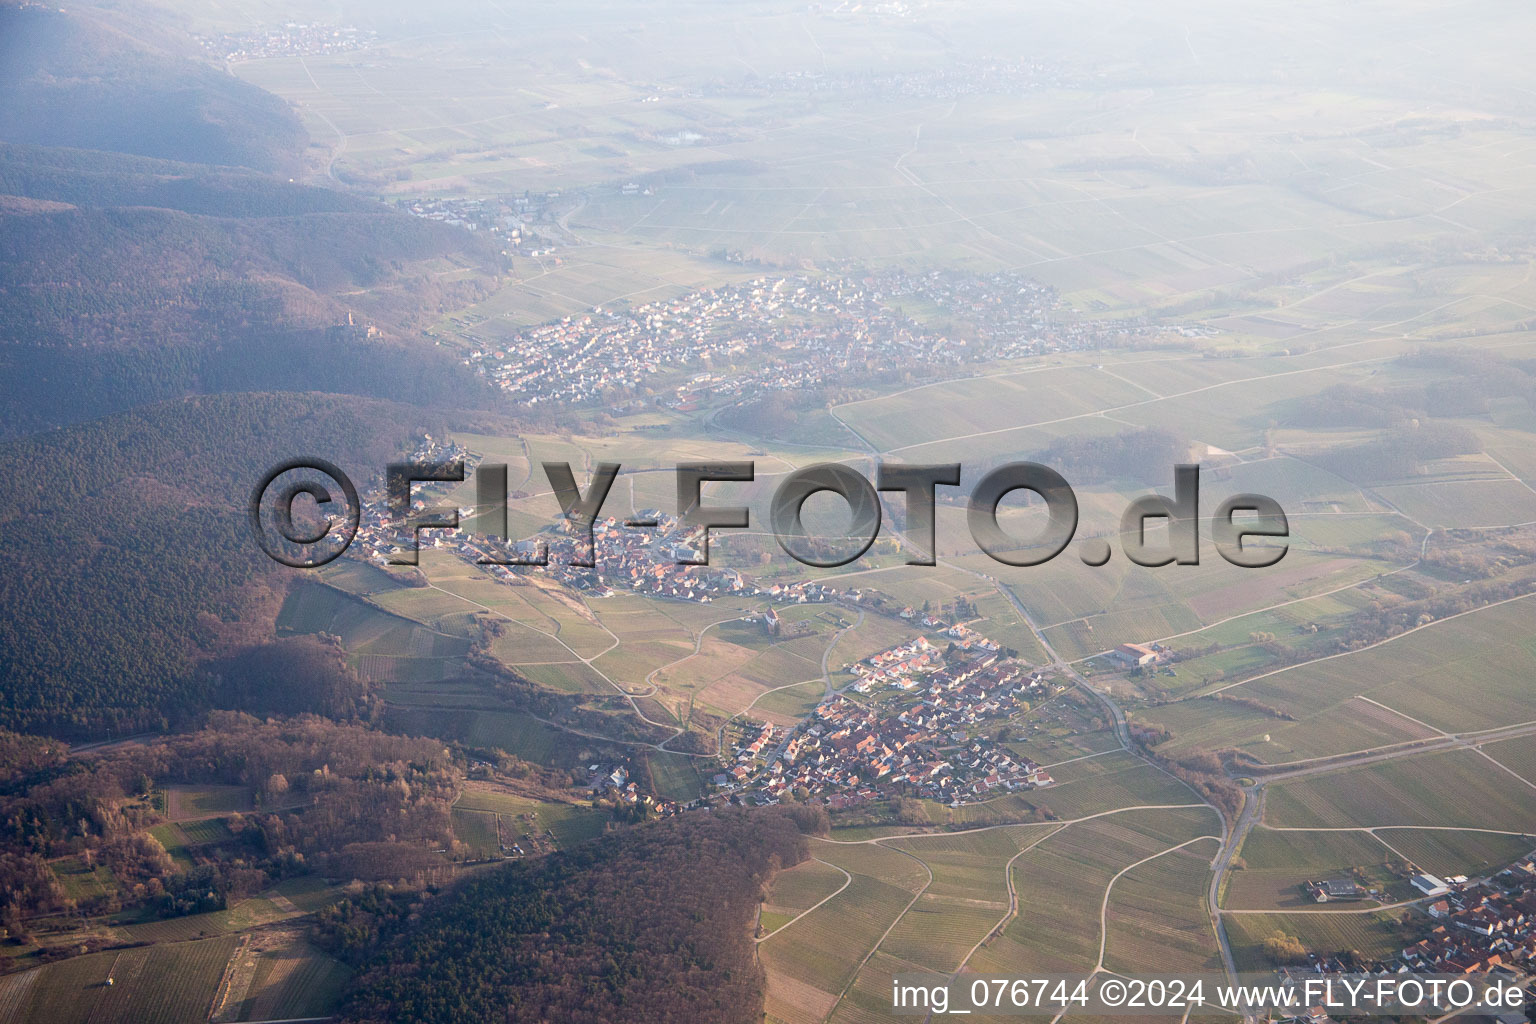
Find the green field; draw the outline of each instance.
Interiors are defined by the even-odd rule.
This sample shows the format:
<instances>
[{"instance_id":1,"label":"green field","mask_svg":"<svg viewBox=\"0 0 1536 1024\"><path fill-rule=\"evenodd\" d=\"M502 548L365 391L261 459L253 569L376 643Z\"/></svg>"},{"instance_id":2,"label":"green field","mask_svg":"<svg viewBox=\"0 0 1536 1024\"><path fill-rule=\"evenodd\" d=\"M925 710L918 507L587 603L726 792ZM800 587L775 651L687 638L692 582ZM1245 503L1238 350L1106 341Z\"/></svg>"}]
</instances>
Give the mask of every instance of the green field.
<instances>
[{"instance_id":1,"label":"green field","mask_svg":"<svg viewBox=\"0 0 1536 1024\"><path fill-rule=\"evenodd\" d=\"M814 855L851 873L848 888L762 943L758 950L769 976L768 1017L773 1021L861 1020L888 1008L891 969L951 971L963 963L975 971L1078 970L1097 962L1100 940L1098 906L1117 875L1108 916L1113 956L1140 957L1136 937L1152 926L1169 930L1163 941L1180 963L1203 964L1215 948L1202 900L1215 841L1197 839L1219 829L1211 811L1199 807L1174 810L1130 810L1075 824L1005 826L955 834L914 835L871 842L813 843ZM791 894L782 908L769 896L778 924L835 887L836 877L802 868L781 877ZM1156 855L1195 839L1185 855ZM1009 875L1018 899L1016 915L1010 911ZM1145 858L1153 858L1140 868L1125 870Z\"/></svg>"},{"instance_id":2,"label":"green field","mask_svg":"<svg viewBox=\"0 0 1536 1024\"><path fill-rule=\"evenodd\" d=\"M1013 872L1021 909L1002 934L978 951L973 964L977 971L1028 971L1082 973L1098 963L1101 942L1100 905L1107 891L1112 895L1110 884L1123 869L1196 837L1220 832L1213 813L1199 808L1173 811L1130 811L1067 827L1015 861ZM1134 929L1146 910L1145 891L1133 880L1111 934ZM1188 904L1198 905L1209 873L1195 886L1195 868L1187 864L1190 884L1166 895L1185 909L1176 914L1178 932L1188 925ZM1137 957L1128 933L1117 948L1118 955ZM1178 945L1194 949L1186 937Z\"/></svg>"},{"instance_id":3,"label":"green field","mask_svg":"<svg viewBox=\"0 0 1536 1024\"><path fill-rule=\"evenodd\" d=\"M567 847L602 834L610 819L608 812L573 804L539 801L498 791L468 789L454 806L455 812L474 811L498 813L503 816L503 833L518 839L527 831L552 831L560 847Z\"/></svg>"},{"instance_id":4,"label":"green field","mask_svg":"<svg viewBox=\"0 0 1536 1024\"><path fill-rule=\"evenodd\" d=\"M767 1014L770 1020L790 1022L821 1019L830 1012L844 988L851 983L865 957L927 882L927 875L919 861L876 845L843 846L816 841L812 854L843 869L853 877L850 885L816 911L775 934L759 946L759 956L768 975Z\"/></svg>"},{"instance_id":5,"label":"green field","mask_svg":"<svg viewBox=\"0 0 1536 1024\"><path fill-rule=\"evenodd\" d=\"M997 812L1006 807L1029 805L1046 809L1059 818L1068 819L1136 805L1173 805L1199 803L1200 799L1179 781L1127 753L1117 752L1070 766L1088 772L1072 781L1061 781L1055 786L954 809L953 820L960 824Z\"/></svg>"},{"instance_id":6,"label":"green field","mask_svg":"<svg viewBox=\"0 0 1536 1024\"><path fill-rule=\"evenodd\" d=\"M766 935L782 927L795 917L838 891L848 879L843 872L830 864L817 860L808 860L775 875L761 909L759 920L761 934Z\"/></svg>"},{"instance_id":7,"label":"green field","mask_svg":"<svg viewBox=\"0 0 1536 1024\"><path fill-rule=\"evenodd\" d=\"M452 811L452 825L455 836L469 848L469 858L478 860L498 858L502 853L497 839L496 812L455 806Z\"/></svg>"},{"instance_id":8,"label":"green field","mask_svg":"<svg viewBox=\"0 0 1536 1024\"><path fill-rule=\"evenodd\" d=\"M254 807L252 790L248 787L238 786L170 786L166 788L167 817L177 821L212 817L233 812L250 812Z\"/></svg>"},{"instance_id":9,"label":"green field","mask_svg":"<svg viewBox=\"0 0 1536 1024\"><path fill-rule=\"evenodd\" d=\"M890 841L887 845L919 857L933 874L931 883L881 946L888 955L941 972L957 970L964 956L1002 922L1010 906L1003 864L1026 847L1049 836L1058 826L1037 824L950 837L939 836Z\"/></svg>"},{"instance_id":10,"label":"green field","mask_svg":"<svg viewBox=\"0 0 1536 1024\"><path fill-rule=\"evenodd\" d=\"M1536 781L1536 734L1489 744L1482 748L1484 752L1528 782Z\"/></svg>"},{"instance_id":11,"label":"green field","mask_svg":"<svg viewBox=\"0 0 1536 1024\"><path fill-rule=\"evenodd\" d=\"M52 863L51 869L69 898L80 901L110 894L119 888L109 869L99 864L89 867L78 857L66 857Z\"/></svg>"},{"instance_id":12,"label":"green field","mask_svg":"<svg viewBox=\"0 0 1536 1024\"><path fill-rule=\"evenodd\" d=\"M235 902L226 909L163 919L147 917L140 921L119 926L118 931L133 941L164 942L183 942L208 937L234 934L251 928L294 919L305 911L295 903L296 910L283 907L264 897L258 896Z\"/></svg>"},{"instance_id":13,"label":"green field","mask_svg":"<svg viewBox=\"0 0 1536 1024\"><path fill-rule=\"evenodd\" d=\"M680 754L671 754L661 751L652 751L649 756L649 764L656 791L660 797L685 803L699 797L703 786L699 771L700 759ZM710 762L702 762L707 768Z\"/></svg>"}]
</instances>

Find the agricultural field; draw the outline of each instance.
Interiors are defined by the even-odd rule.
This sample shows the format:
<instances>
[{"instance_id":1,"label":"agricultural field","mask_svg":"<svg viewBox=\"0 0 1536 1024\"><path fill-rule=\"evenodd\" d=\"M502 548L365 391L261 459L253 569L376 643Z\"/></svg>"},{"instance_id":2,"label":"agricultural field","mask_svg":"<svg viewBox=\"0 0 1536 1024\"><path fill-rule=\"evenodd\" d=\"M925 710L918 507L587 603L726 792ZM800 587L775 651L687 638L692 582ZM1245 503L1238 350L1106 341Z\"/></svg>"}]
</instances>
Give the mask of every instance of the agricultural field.
<instances>
[{"instance_id":1,"label":"agricultural field","mask_svg":"<svg viewBox=\"0 0 1536 1024\"><path fill-rule=\"evenodd\" d=\"M279 634L327 633L339 637L353 665L364 678L379 682L440 680L459 674L469 647L465 622L452 623L459 632L446 632L387 609L386 604L412 607L395 596L404 592L395 583L390 584L393 589L384 590L379 580L370 578L365 585L375 589L363 598L336 588L358 584L356 572L327 575L325 584L311 583L294 589L278 616ZM456 603L450 610L463 611L464 607Z\"/></svg>"},{"instance_id":2,"label":"agricultural field","mask_svg":"<svg viewBox=\"0 0 1536 1024\"><path fill-rule=\"evenodd\" d=\"M1263 951L1264 941L1277 933L1297 937L1307 949L1323 954L1357 951L1366 957L1384 958L1394 954L1419 937L1422 919L1404 910L1389 910L1371 914L1347 914L1223 913L1223 919L1239 971L1268 971L1277 966Z\"/></svg>"},{"instance_id":3,"label":"agricultural field","mask_svg":"<svg viewBox=\"0 0 1536 1024\"><path fill-rule=\"evenodd\" d=\"M1456 827L1520 832L1522 824L1536 822L1536 791L1520 784L1476 753L1465 749L1395 759L1377 764L1276 783L1268 787L1264 822L1274 827L1378 827L1405 826Z\"/></svg>"},{"instance_id":4,"label":"agricultural field","mask_svg":"<svg viewBox=\"0 0 1536 1024\"><path fill-rule=\"evenodd\" d=\"M1536 849L1536 825L1530 825L1533 831L1528 834L1507 835L1500 832L1488 832L1417 829L1376 829L1378 838L1422 870L1439 876L1464 875L1479 877L1495 873Z\"/></svg>"},{"instance_id":5,"label":"agricultural field","mask_svg":"<svg viewBox=\"0 0 1536 1024\"><path fill-rule=\"evenodd\" d=\"M933 875L931 882L880 947L886 954L940 973L955 971L969 951L1003 921L1010 907L1006 873L1001 867L1022 850L1046 838L1060 826L1045 824L992 830L950 837L938 836L889 841L884 845L910 853L923 861Z\"/></svg>"},{"instance_id":6,"label":"agricultural field","mask_svg":"<svg viewBox=\"0 0 1536 1024\"><path fill-rule=\"evenodd\" d=\"M709 768L713 762L689 755L662 751L649 751L647 759L655 791L664 799L673 800L685 804L699 797L705 781L701 774L701 768Z\"/></svg>"},{"instance_id":7,"label":"agricultural field","mask_svg":"<svg viewBox=\"0 0 1536 1024\"><path fill-rule=\"evenodd\" d=\"M919 860L872 843L848 846L813 841L813 855L846 871L853 879L847 887L815 911L769 937L757 947L768 978L766 1010L769 1021L796 1022L822 1020L832 1011L844 990L851 985L865 959L926 884L928 875Z\"/></svg>"},{"instance_id":8,"label":"agricultural field","mask_svg":"<svg viewBox=\"0 0 1536 1024\"><path fill-rule=\"evenodd\" d=\"M472 747L501 750L533 763L550 763L561 748L561 733L524 713L472 706L452 706L456 697L433 695L407 700L388 709L387 719L393 727L414 735L431 735L460 740ZM394 699L392 688L386 691Z\"/></svg>"},{"instance_id":9,"label":"agricultural field","mask_svg":"<svg viewBox=\"0 0 1536 1024\"><path fill-rule=\"evenodd\" d=\"M117 926L117 931L130 940L160 943L182 942L215 936L227 935L300 917L304 912L285 898L281 902L265 896L257 896L232 903L227 909L162 919L149 916Z\"/></svg>"},{"instance_id":10,"label":"agricultural field","mask_svg":"<svg viewBox=\"0 0 1536 1024\"><path fill-rule=\"evenodd\" d=\"M81 902L112 893L118 890L116 881L109 870L99 863L88 867L77 855L53 861L49 866L68 898Z\"/></svg>"},{"instance_id":11,"label":"agricultural field","mask_svg":"<svg viewBox=\"0 0 1536 1024\"><path fill-rule=\"evenodd\" d=\"M1054 786L1024 794L1015 794L952 809L951 820L958 825L983 820L1007 809L1028 806L1047 809L1058 818L1069 819L1137 805L1170 805L1200 803L1199 798L1184 784L1128 753L1114 752L1101 757L1078 762L1072 766L1077 772Z\"/></svg>"},{"instance_id":12,"label":"agricultural field","mask_svg":"<svg viewBox=\"0 0 1536 1024\"><path fill-rule=\"evenodd\" d=\"M803 720L825 696L824 682L814 680L765 691L743 713L751 718L759 718L786 727Z\"/></svg>"},{"instance_id":13,"label":"agricultural field","mask_svg":"<svg viewBox=\"0 0 1536 1024\"><path fill-rule=\"evenodd\" d=\"M1074 824L1050 823L996 827L963 833L896 836L870 841L814 842L814 855L849 872L853 880L845 890L759 945L769 982L768 1018L778 1021L869 1019L887 999L891 969L952 971L963 962L973 971L1017 971L1029 965L1042 970L1091 968L1099 953L1098 907L1114 878L1121 874L1111 899L1109 917L1112 937L1136 931L1142 918L1158 914L1177 937L1172 944L1193 964L1215 950L1202 900L1216 843L1198 837L1220 831L1211 811L1196 807L1171 810L1129 810ZM1131 866L1185 843L1190 854L1161 873L1140 874ZM1137 956L1129 944L1115 937L1118 956ZM844 920L850 924L840 937L836 926ZM1018 900L1015 914L1010 896L1010 884Z\"/></svg>"},{"instance_id":14,"label":"agricultural field","mask_svg":"<svg viewBox=\"0 0 1536 1024\"><path fill-rule=\"evenodd\" d=\"M1536 736L1526 736L1487 744L1480 749L1485 753L1526 781L1536 783Z\"/></svg>"},{"instance_id":15,"label":"agricultural field","mask_svg":"<svg viewBox=\"0 0 1536 1024\"><path fill-rule=\"evenodd\" d=\"M1202 839L1180 849L1165 853L1125 872L1111 886L1106 914L1107 930L1104 963L1108 969L1127 975L1217 973L1222 965L1206 899L1211 863L1219 845L1218 839Z\"/></svg>"},{"instance_id":16,"label":"agricultural field","mask_svg":"<svg viewBox=\"0 0 1536 1024\"><path fill-rule=\"evenodd\" d=\"M770 934L794 918L840 890L850 879L841 869L820 860L812 859L775 874L759 915L759 928L763 936Z\"/></svg>"},{"instance_id":17,"label":"agricultural field","mask_svg":"<svg viewBox=\"0 0 1536 1024\"><path fill-rule=\"evenodd\" d=\"M314 912L336 901L343 892L344 885L327 883L324 879L311 876L299 876L279 882L271 891L286 900L302 911L308 913Z\"/></svg>"},{"instance_id":18,"label":"agricultural field","mask_svg":"<svg viewBox=\"0 0 1536 1024\"><path fill-rule=\"evenodd\" d=\"M1100 908L1107 892L1113 898L1111 883L1126 868L1200 836L1220 834L1215 815L1204 808L1180 810L1132 810L1065 827L1014 861L1013 876L1019 900L1019 913L1001 933L977 952L971 964L976 971L1080 973L1092 969L1099 961L1101 943ZM1208 870L1197 884L1184 889L1181 898L1199 904L1204 887L1209 881ZM1136 894L1134 886L1124 912L1134 918Z\"/></svg>"},{"instance_id":19,"label":"agricultural field","mask_svg":"<svg viewBox=\"0 0 1536 1024\"><path fill-rule=\"evenodd\" d=\"M605 830L610 819L608 812L585 806L534 800L499 790L470 786L454 806L454 812L487 812L501 815L503 832L520 839L525 832L541 833L546 830L552 831L559 846L567 847L599 835Z\"/></svg>"},{"instance_id":20,"label":"agricultural field","mask_svg":"<svg viewBox=\"0 0 1536 1024\"><path fill-rule=\"evenodd\" d=\"M345 965L310 945L299 936L280 932L256 938L252 944L255 961L242 995L230 990L220 1020L226 1022L299 1019L327 1015L339 1004L344 988L353 972Z\"/></svg>"},{"instance_id":21,"label":"agricultural field","mask_svg":"<svg viewBox=\"0 0 1536 1024\"><path fill-rule=\"evenodd\" d=\"M1360 695L1344 701L1324 712L1295 720L1278 716L1292 713L1271 705L1262 709L1242 703L1247 691L1239 688L1208 698L1195 698L1175 704L1146 709L1146 719L1169 728L1174 735L1165 747L1170 754L1201 747L1208 749L1235 746L1263 760L1284 763L1437 737L1438 731Z\"/></svg>"},{"instance_id":22,"label":"agricultural field","mask_svg":"<svg viewBox=\"0 0 1536 1024\"><path fill-rule=\"evenodd\" d=\"M227 936L197 941L163 943L118 951L108 951L76 957L0 978L0 1023L13 1024L44 1020L61 1024L85 1021L128 1024L176 1024L206 1020L226 967L240 940Z\"/></svg>"},{"instance_id":23,"label":"agricultural field","mask_svg":"<svg viewBox=\"0 0 1536 1024\"><path fill-rule=\"evenodd\" d=\"M254 807L252 790L248 787L234 786L170 786L165 789L166 803L166 816L173 821L181 822L224 815L235 812L250 812Z\"/></svg>"},{"instance_id":24,"label":"agricultural field","mask_svg":"<svg viewBox=\"0 0 1536 1024\"><path fill-rule=\"evenodd\" d=\"M1438 15L1430 5L1272 5L1244 23L1181 0L1147 11L1011 2L325 5L362 28L367 43L226 59L214 37L310 19L270 0L148 0L147 29L202 32L214 71L269 90L311 133L290 177L396 207L435 200L507 203L476 228L494 271L437 262L412 268L429 306L386 327L386 338L482 368L530 326L583 320L746 282L837 274L926 332L910 359L893 346L829 369L818 362L847 319L803 347L775 345L775 314L742 313L717 329L754 342L738 356L689 350L686 324L646 384L597 371L601 397L572 407L481 392L446 428L480 458L509 467L508 532L531 537L559 514L542 461L624 464L605 512L676 511L676 462L753 460L755 480L709 487L710 503L751 505L751 529L716 531L712 561L765 581L830 580L948 619L974 604L972 626L1044 672L1048 691L1005 720L967 721L912 757L959 760L976 737L1048 766L1057 784L967 804L899 799L894 787L846 813L808 861L773 878L757 922L770 1022L881 1021L891 975L911 970L1201 972L1221 965L1210 916L1223 913L1240 968L1267 968L1263 941L1278 932L1321 952L1390 953L1423 924L1416 911L1312 912L1302 882L1350 875L1402 902L1407 864L1440 874L1494 872L1536 844L1536 735L1489 741L1536 720L1536 508L1533 136L1526 54L1529 20ZM557 771L623 758L659 797L689 802L723 763L667 749L803 721L864 657L933 630L860 605L783 606L788 636L751 621L768 600L725 596L709 604L590 593L533 573L506 584L456 557L447 535L408 573L343 558L290 588L275 620L279 636L334 635L370 689L371 721L494 761L502 752ZM135 907L85 926L140 945L0 977L0 1021L266 1021L331 1015L350 972L307 942L299 918L341 897L346 882L303 876L213 913L159 921ZM769 497L787 472L823 460L870 468L879 460L964 465L937 511L937 565L911 566L896 545L897 498L869 552L842 568L807 568L788 559L766 526ZM976 550L963 496L993 466L1038 458L1062 469L1081 512L1074 544L1047 565L1010 567ZM1223 823L1191 786L1120 747L1116 715L1075 684L1075 668L1137 725L1166 729L1159 758L1219 753L1265 802L1213 909L1206 903ZM471 859L499 859L499 836L547 853L618 828L608 810L523 796L471 781L449 817ZM1200 565L1138 566L1123 553L1121 512L1138 496L1171 491L1172 465L1127 464L1140 429L1164 434L1156 461L1201 463ZM249 786L170 785L151 833L184 870L231 837L232 815L269 812ZM1213 548L1209 517L1225 496L1272 495L1288 514L1287 557L1262 572L1230 566ZM84 855L48 861L66 896L83 905L133 888ZM996 321L964 292L916 285L953 278L1048 296L1026 314ZM1122 671L1104 656L1122 642L1166 642L1179 658L1153 671ZM1013 492L998 519L1021 547L1044 523L1041 504ZM447 491L472 533L490 527L472 478ZM368 314L372 288L318 300L313 308ZM912 708L925 696L888 689L866 698L879 709ZM1308 762L1365 750L1357 767L1310 772ZM1111 559L1090 567L1082 541L1104 539ZM841 520L812 502L816 527Z\"/></svg>"},{"instance_id":25,"label":"agricultural field","mask_svg":"<svg viewBox=\"0 0 1536 1024\"><path fill-rule=\"evenodd\" d=\"M451 813L451 822L455 837L469 848L469 859L479 860L493 859L501 857L501 850L497 835L497 815L495 811L454 806Z\"/></svg>"},{"instance_id":26,"label":"agricultural field","mask_svg":"<svg viewBox=\"0 0 1536 1024\"><path fill-rule=\"evenodd\" d=\"M1305 882L1350 876L1358 868L1369 880L1385 885L1392 879L1385 866L1395 858L1393 852L1366 831L1282 831L1259 826L1248 834L1239 853L1244 866L1228 874L1221 902L1225 909L1266 910L1325 906L1316 904L1302 889ZM1340 906L1359 907L1368 903L1354 903Z\"/></svg>"},{"instance_id":27,"label":"agricultural field","mask_svg":"<svg viewBox=\"0 0 1536 1024\"><path fill-rule=\"evenodd\" d=\"M1145 710L1146 719L1169 727L1175 735L1167 749L1238 747L1262 761L1282 763L1436 736L1442 731L1457 732L1484 730L1536 718L1536 700L1522 681L1536 671L1536 653L1521 631L1530 613L1528 597L1432 624L1369 649L1276 672L1220 689L1222 695L1244 699L1293 717L1294 722L1240 703L1216 704L1200 696Z\"/></svg>"}]
</instances>

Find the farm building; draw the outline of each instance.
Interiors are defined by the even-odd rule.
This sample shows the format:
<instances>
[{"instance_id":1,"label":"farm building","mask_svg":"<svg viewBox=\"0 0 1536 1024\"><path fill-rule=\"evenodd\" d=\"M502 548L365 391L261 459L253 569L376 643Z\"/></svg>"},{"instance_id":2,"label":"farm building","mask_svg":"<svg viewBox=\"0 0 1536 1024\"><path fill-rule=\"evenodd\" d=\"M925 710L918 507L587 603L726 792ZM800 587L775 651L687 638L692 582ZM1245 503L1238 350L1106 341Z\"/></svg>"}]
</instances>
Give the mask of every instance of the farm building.
<instances>
[{"instance_id":1,"label":"farm building","mask_svg":"<svg viewBox=\"0 0 1536 1024\"><path fill-rule=\"evenodd\" d=\"M1315 902L1322 903L1333 901L1351 901L1364 899L1367 894L1358 884L1348 879L1331 879L1318 882L1309 882L1306 886L1308 893Z\"/></svg>"},{"instance_id":2,"label":"farm building","mask_svg":"<svg viewBox=\"0 0 1536 1024\"><path fill-rule=\"evenodd\" d=\"M1426 896L1437 896L1444 895L1450 891L1446 883L1436 876L1425 874L1417 874L1412 877L1411 884Z\"/></svg>"},{"instance_id":3,"label":"farm building","mask_svg":"<svg viewBox=\"0 0 1536 1024\"><path fill-rule=\"evenodd\" d=\"M1122 643L1114 650L1114 657L1120 662L1131 667L1143 667L1153 664L1160 659L1158 652L1151 647L1145 645L1132 643Z\"/></svg>"}]
</instances>

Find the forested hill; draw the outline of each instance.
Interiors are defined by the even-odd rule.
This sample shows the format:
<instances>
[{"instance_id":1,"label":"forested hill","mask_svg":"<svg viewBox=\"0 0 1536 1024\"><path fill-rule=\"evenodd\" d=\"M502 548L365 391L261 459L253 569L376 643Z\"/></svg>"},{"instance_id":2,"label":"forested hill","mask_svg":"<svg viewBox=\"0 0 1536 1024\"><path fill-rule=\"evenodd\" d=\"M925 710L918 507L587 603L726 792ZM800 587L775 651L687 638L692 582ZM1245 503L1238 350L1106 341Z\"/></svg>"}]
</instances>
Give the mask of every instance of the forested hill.
<instances>
[{"instance_id":1,"label":"forested hill","mask_svg":"<svg viewBox=\"0 0 1536 1024\"><path fill-rule=\"evenodd\" d=\"M214 692L198 668L207 658L270 641L280 596L296 572L267 561L249 537L245 508L250 489L268 467L295 455L317 453L360 475L379 469L422 429L442 430L418 411L382 402L316 394L241 394L175 401L0 446L0 478L8 482L0 501L0 530L7 538L8 567L0 576L0 727L72 737L93 737L163 727L208 706Z\"/></svg>"},{"instance_id":2,"label":"forested hill","mask_svg":"<svg viewBox=\"0 0 1536 1024\"><path fill-rule=\"evenodd\" d=\"M308 137L293 111L281 99L211 66L127 36L91 18L35 4L0 4L0 140L112 151L207 163L245 166L288 175L296 172Z\"/></svg>"},{"instance_id":3,"label":"forested hill","mask_svg":"<svg viewBox=\"0 0 1536 1024\"><path fill-rule=\"evenodd\" d=\"M474 407L485 403L462 366L421 341L420 328L444 310L462 307L489 293L505 262L493 240L409 215L364 197L293 183L308 137L285 102L206 63L182 55L189 40L114 29L108 12L73 13L0 1L0 438L13 437L191 394L233 390L317 390ZM355 313L358 330L339 331Z\"/></svg>"},{"instance_id":4,"label":"forested hill","mask_svg":"<svg viewBox=\"0 0 1536 1024\"><path fill-rule=\"evenodd\" d=\"M690 813L617 833L536 861L514 862L475 877L435 903L405 936L384 950L360 978L341 1016L350 1023L412 1021L418 1024L470 1024L474 1022L600 1024L754 1024L762 1018L763 975L754 958L751 923L765 883L777 868L791 866L806 857L806 843L789 812L774 809Z\"/></svg>"},{"instance_id":5,"label":"forested hill","mask_svg":"<svg viewBox=\"0 0 1536 1024\"><path fill-rule=\"evenodd\" d=\"M0 204L0 423L0 437L40 430L191 393L224 390L318 389L412 401L477 405L474 380L455 362L420 342L415 328L424 318L474 299L493 281L500 258L492 245L465 231L404 214L363 198L282 182L258 174L143 159L27 146L0 146L0 193L22 198ZM333 329L353 311L380 324L381 337Z\"/></svg>"},{"instance_id":6,"label":"forested hill","mask_svg":"<svg viewBox=\"0 0 1536 1024\"><path fill-rule=\"evenodd\" d=\"M65 203L82 207L148 206L219 217L260 217L297 216L311 213L380 212L377 202L329 188L301 185L250 170L73 148L0 142L0 193Z\"/></svg>"}]
</instances>

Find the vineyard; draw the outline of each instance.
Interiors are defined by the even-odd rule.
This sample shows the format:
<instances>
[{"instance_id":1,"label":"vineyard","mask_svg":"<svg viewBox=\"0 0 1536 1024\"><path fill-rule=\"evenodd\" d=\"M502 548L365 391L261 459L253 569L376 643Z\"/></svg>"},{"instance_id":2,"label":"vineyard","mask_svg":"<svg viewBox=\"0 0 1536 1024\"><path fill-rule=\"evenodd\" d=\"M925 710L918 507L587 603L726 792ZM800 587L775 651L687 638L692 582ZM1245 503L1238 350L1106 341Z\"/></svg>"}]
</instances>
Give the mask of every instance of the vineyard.
<instances>
[{"instance_id":1,"label":"vineyard","mask_svg":"<svg viewBox=\"0 0 1536 1024\"><path fill-rule=\"evenodd\" d=\"M1277 827L1332 827L1414 825L1509 829L1512 823L1536 821L1536 790L1520 784L1470 749L1414 757L1276 784L1269 791L1266 822Z\"/></svg>"},{"instance_id":2,"label":"vineyard","mask_svg":"<svg viewBox=\"0 0 1536 1024\"><path fill-rule=\"evenodd\" d=\"M797 915L838 890L847 880L842 872L828 864L815 860L808 860L792 868L778 873L772 881L770 890L762 908L760 921L764 935L774 931Z\"/></svg>"},{"instance_id":3,"label":"vineyard","mask_svg":"<svg viewBox=\"0 0 1536 1024\"><path fill-rule=\"evenodd\" d=\"M1368 958L1387 957L1397 952L1412 939L1419 925L1403 923L1407 912L1399 910L1370 914L1228 914L1223 917L1239 971L1264 971L1276 966L1263 951L1264 941L1278 932L1299 938L1306 949L1323 954L1357 951Z\"/></svg>"},{"instance_id":4,"label":"vineyard","mask_svg":"<svg viewBox=\"0 0 1536 1024\"><path fill-rule=\"evenodd\" d=\"M85 955L0 978L0 1024L18 1024L45 1020L52 1024L177 1024L206 1020L217 988L238 940L229 936L199 941L179 942Z\"/></svg>"},{"instance_id":5,"label":"vineyard","mask_svg":"<svg viewBox=\"0 0 1536 1024\"><path fill-rule=\"evenodd\" d=\"M1205 902L1210 875L1210 864L1219 844L1216 839L1202 840L1131 869L1114 883L1108 904L1105 967L1124 974L1189 974L1220 971L1222 964Z\"/></svg>"},{"instance_id":6,"label":"vineyard","mask_svg":"<svg viewBox=\"0 0 1536 1024\"><path fill-rule=\"evenodd\" d=\"M759 945L759 955L769 975L768 1019L792 1022L823 1017L845 985L850 983L864 958L928 879L925 869L909 856L871 844L846 846L814 842L812 854L842 868L852 876L851 884L817 910Z\"/></svg>"},{"instance_id":7,"label":"vineyard","mask_svg":"<svg viewBox=\"0 0 1536 1024\"><path fill-rule=\"evenodd\" d=\"M1489 832L1412 829L1380 829L1377 833L1380 839L1409 859L1420 869L1441 876L1464 874L1475 877L1497 872L1536 848L1536 822L1527 819L1528 826L1533 829L1533 834L1507 835Z\"/></svg>"}]
</instances>

